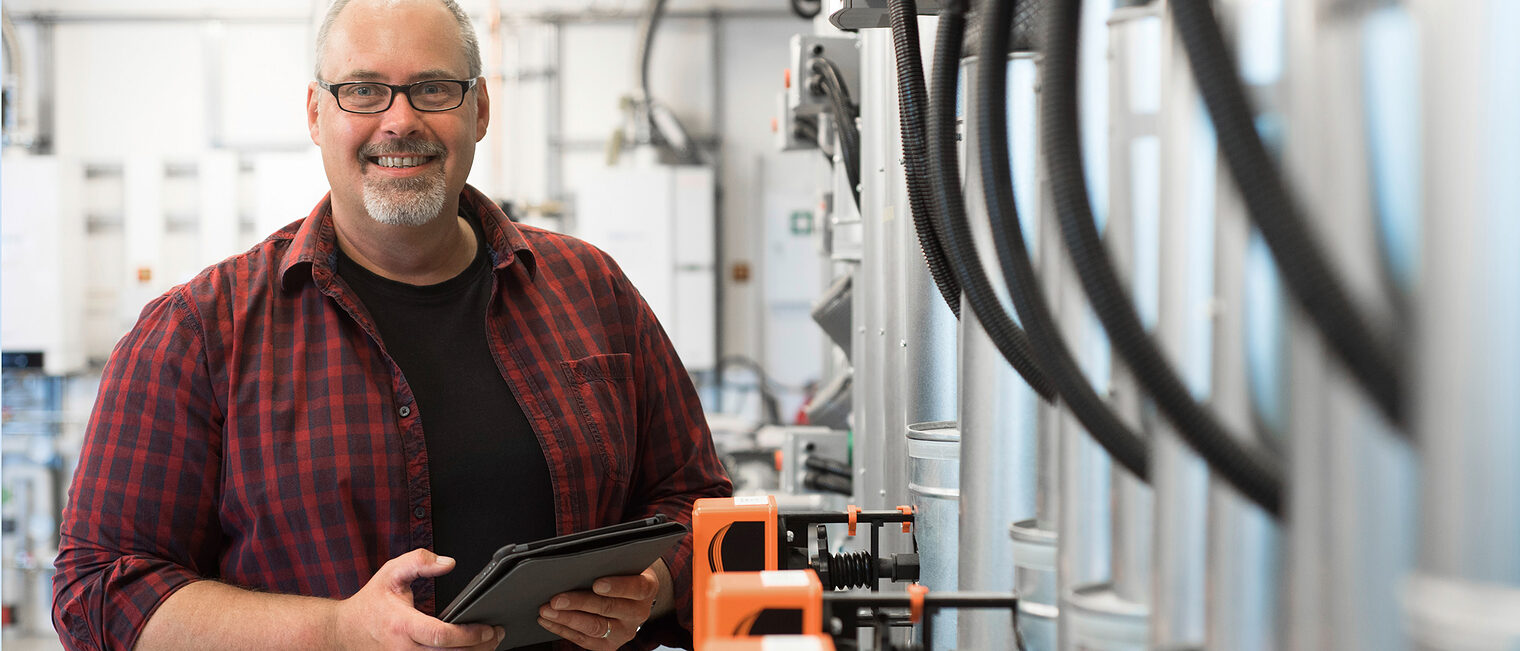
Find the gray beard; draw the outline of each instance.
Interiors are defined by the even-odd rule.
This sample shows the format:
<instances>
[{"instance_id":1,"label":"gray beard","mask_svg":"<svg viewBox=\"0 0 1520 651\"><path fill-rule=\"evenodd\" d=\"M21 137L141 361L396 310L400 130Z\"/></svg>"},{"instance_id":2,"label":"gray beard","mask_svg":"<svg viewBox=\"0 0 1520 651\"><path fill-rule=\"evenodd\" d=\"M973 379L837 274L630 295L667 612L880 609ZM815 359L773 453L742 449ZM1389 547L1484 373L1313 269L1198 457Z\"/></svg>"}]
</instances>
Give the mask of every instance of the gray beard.
<instances>
[{"instance_id":1,"label":"gray beard","mask_svg":"<svg viewBox=\"0 0 1520 651\"><path fill-rule=\"evenodd\" d=\"M378 222L386 225L417 226L425 225L440 215L447 201L447 184L443 172L440 168L436 173L412 179L382 179L366 176L363 185L363 201L368 214Z\"/></svg>"}]
</instances>

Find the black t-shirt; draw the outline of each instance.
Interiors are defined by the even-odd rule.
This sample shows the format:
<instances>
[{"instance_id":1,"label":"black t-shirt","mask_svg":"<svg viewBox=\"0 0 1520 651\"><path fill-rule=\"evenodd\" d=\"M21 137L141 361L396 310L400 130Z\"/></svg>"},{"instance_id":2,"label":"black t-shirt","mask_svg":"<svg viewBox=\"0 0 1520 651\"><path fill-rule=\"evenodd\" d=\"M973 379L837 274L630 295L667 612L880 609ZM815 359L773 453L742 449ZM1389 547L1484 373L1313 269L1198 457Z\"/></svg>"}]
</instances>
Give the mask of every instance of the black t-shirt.
<instances>
[{"instance_id":1,"label":"black t-shirt","mask_svg":"<svg viewBox=\"0 0 1520 651\"><path fill-rule=\"evenodd\" d=\"M339 251L337 273L354 291L375 322L386 351L398 365L413 392L428 451L435 552L456 558L457 568L436 580L436 606L441 612L502 545L548 538L555 534L551 480L542 448L517 400L502 376L486 339L486 312L494 285L488 249L474 215L467 215L479 244L473 263L457 277L434 285L418 286L386 279L367 270Z\"/></svg>"}]
</instances>

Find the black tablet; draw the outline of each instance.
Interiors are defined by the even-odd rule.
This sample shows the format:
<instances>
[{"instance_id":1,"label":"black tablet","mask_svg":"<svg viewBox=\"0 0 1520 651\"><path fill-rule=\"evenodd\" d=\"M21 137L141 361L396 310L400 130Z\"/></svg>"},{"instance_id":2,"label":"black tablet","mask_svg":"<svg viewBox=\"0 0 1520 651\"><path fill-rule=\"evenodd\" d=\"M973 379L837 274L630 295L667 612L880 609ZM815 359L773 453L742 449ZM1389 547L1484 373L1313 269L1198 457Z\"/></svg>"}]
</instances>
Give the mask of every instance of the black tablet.
<instances>
[{"instance_id":1,"label":"black tablet","mask_svg":"<svg viewBox=\"0 0 1520 651\"><path fill-rule=\"evenodd\" d=\"M507 649L559 639L537 623L539 609L553 596L566 591L588 590L597 578L640 574L688 532L683 524L658 516L533 542L502 547L449 605L441 611L440 619L452 623L485 623L506 628L506 638L497 649Z\"/></svg>"}]
</instances>

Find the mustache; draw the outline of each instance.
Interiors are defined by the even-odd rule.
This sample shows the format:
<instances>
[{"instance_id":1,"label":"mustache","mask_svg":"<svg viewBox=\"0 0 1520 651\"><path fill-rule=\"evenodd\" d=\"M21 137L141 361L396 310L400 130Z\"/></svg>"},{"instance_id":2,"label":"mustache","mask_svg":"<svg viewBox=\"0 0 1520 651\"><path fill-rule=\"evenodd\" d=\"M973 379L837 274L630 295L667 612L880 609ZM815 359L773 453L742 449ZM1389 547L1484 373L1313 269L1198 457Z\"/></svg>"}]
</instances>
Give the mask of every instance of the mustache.
<instances>
[{"instance_id":1,"label":"mustache","mask_svg":"<svg viewBox=\"0 0 1520 651\"><path fill-rule=\"evenodd\" d=\"M441 145L427 140L411 138L398 138L375 143L367 144L359 149L360 156L369 157L398 154L416 154L426 156L442 156L447 153L447 149Z\"/></svg>"}]
</instances>

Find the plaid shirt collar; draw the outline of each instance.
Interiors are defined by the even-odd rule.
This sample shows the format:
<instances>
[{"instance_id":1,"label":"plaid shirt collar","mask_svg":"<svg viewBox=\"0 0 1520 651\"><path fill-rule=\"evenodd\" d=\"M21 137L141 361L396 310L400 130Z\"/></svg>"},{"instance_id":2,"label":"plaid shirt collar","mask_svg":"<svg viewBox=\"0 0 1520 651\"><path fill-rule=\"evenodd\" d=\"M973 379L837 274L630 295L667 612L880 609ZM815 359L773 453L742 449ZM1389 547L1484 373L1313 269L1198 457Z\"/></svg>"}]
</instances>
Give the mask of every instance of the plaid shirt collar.
<instances>
[{"instance_id":1,"label":"plaid shirt collar","mask_svg":"<svg viewBox=\"0 0 1520 651\"><path fill-rule=\"evenodd\" d=\"M290 248L279 270L282 289L293 290L318 274L331 276L336 263L336 236L331 217L330 193L323 198L308 217L301 221L291 237ZM475 215L480 216L482 229L486 237L495 270L507 269L521 256L530 279L536 275L536 251L495 202L467 183L460 195L461 206L467 205Z\"/></svg>"}]
</instances>

